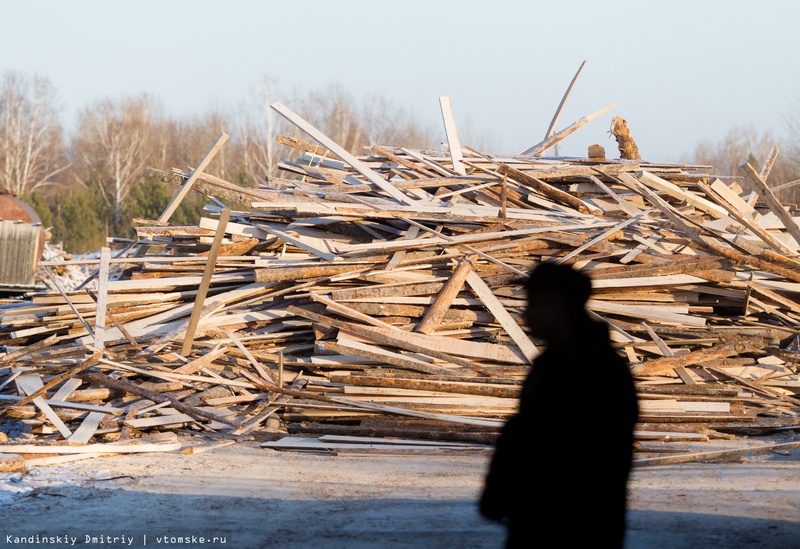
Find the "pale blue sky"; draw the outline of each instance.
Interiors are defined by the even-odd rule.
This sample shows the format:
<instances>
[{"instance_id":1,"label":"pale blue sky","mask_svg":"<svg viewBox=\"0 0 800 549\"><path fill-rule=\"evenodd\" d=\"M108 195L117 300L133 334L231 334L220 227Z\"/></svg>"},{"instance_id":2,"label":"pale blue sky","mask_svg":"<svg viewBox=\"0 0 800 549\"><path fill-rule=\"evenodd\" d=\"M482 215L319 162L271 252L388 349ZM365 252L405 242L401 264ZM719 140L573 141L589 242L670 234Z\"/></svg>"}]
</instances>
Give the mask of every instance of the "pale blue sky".
<instances>
[{"instance_id":1,"label":"pale blue sky","mask_svg":"<svg viewBox=\"0 0 800 549\"><path fill-rule=\"evenodd\" d=\"M574 133L561 144L560 154L585 156L588 145L600 142L616 158L615 144L608 133L611 116L625 117L645 161L682 161L700 140L720 141L732 126L754 126L759 132L772 131L779 140L786 134L786 118L797 115L800 92L800 3L792 0L549 1L349 0L257 1L253 0L1 1L0 73L11 70L46 76L55 86L64 105L63 124L72 127L78 109L98 99L151 93L174 115L202 114L213 107L234 108L266 76L277 79L280 89L318 89L337 82L357 97L378 93L411 110L420 123L441 125L438 96L450 96L458 126L492 135L500 153L516 153L541 140L568 84L583 60L587 62L557 128L561 129L615 101L618 107ZM289 98L276 98L292 108Z\"/></svg>"}]
</instances>

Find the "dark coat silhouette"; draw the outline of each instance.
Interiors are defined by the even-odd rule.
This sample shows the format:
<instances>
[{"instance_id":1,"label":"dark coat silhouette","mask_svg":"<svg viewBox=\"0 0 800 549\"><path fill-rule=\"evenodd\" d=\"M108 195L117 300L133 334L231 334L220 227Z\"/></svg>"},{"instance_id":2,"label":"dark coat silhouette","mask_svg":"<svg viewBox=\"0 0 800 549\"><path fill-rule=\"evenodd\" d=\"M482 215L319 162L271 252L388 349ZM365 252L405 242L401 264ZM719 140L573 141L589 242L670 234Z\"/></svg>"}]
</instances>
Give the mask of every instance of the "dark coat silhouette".
<instances>
[{"instance_id":1,"label":"dark coat silhouette","mask_svg":"<svg viewBox=\"0 0 800 549\"><path fill-rule=\"evenodd\" d=\"M535 360L522 388L518 412L504 425L489 467L480 501L480 512L486 518L504 522L508 529L507 547L622 547L626 525L627 487L633 452L633 431L639 415L634 383L628 364L612 347L607 326L590 318L584 306L592 289L589 278L568 266L544 263L533 270L527 284L528 302L526 321L533 336L545 340L546 348Z\"/></svg>"}]
</instances>

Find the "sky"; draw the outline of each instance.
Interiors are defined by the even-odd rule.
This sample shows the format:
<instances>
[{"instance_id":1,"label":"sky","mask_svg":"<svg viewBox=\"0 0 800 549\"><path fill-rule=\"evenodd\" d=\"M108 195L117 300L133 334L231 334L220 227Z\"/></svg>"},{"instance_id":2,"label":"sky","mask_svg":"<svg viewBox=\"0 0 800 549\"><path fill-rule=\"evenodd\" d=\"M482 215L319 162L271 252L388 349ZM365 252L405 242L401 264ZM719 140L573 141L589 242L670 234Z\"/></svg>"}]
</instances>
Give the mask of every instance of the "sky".
<instances>
[{"instance_id":1,"label":"sky","mask_svg":"<svg viewBox=\"0 0 800 549\"><path fill-rule=\"evenodd\" d=\"M625 119L645 161L684 162L699 142L719 143L733 127L751 127L760 134L771 132L779 146L787 136L789 120L800 119L800 2L789 0L552 1L512 0L407 0L397 1L327 0L138 0L129 2L88 0L0 0L3 25L0 41L0 74L10 70L47 77L58 92L64 128L74 127L78 111L101 99L121 99L146 93L159 100L167 112L177 117L199 115L217 109L236 109L267 77L288 95L274 98L292 108L288 91L322 89L337 83L357 98L378 94L411 113L422 126L443 127L438 97L449 96L462 145L488 141L495 149L485 153L516 154L541 141L577 69L586 62L555 128L559 131L613 103L616 107L580 128L559 144L558 155L586 157L588 145L601 144L610 158L619 157L609 129L612 116Z\"/></svg>"}]
</instances>

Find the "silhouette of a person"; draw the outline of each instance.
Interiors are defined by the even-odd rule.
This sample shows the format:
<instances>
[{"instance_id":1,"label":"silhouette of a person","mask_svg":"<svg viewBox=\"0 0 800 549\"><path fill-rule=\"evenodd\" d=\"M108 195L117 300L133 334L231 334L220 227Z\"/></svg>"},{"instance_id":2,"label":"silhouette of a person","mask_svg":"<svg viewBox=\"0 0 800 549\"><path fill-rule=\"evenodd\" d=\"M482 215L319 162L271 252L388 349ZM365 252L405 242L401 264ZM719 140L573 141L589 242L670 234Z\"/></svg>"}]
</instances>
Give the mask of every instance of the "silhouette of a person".
<instances>
[{"instance_id":1,"label":"silhouette of a person","mask_svg":"<svg viewBox=\"0 0 800 549\"><path fill-rule=\"evenodd\" d=\"M627 484L633 456L633 434L639 411L634 382L627 362L612 348L607 325L591 319L585 307L592 290L590 277L568 266L546 262L534 267L526 284L527 300L525 320L531 335L545 342L545 349L535 359L522 388L518 411L504 424L489 466L479 504L480 514L489 519L503 522L507 528L506 548L555 547L576 548L589 547L622 548L626 528Z\"/></svg>"}]
</instances>

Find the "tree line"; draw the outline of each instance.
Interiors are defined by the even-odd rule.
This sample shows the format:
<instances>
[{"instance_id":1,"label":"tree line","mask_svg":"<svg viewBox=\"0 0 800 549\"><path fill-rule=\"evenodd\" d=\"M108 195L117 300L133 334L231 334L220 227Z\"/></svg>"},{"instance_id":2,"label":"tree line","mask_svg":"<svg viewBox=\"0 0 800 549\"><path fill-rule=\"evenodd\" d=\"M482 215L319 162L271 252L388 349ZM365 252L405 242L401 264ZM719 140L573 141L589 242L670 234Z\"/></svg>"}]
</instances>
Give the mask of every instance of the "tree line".
<instances>
[{"instance_id":1,"label":"tree line","mask_svg":"<svg viewBox=\"0 0 800 549\"><path fill-rule=\"evenodd\" d=\"M280 98L287 98L298 113L350 152L357 154L374 145L396 144L418 149L433 149L441 130L420 124L408 110L381 96L368 96L358 100L340 84L332 84L323 89L282 93L275 80L265 78L241 104L229 110L213 110L201 115L179 118L167 115L157 98L144 94L132 97L98 99L79 109L75 128L68 136L61 121L57 92L48 78L10 71L0 76L0 185L34 207L45 225L51 228L52 240L71 253L93 252L106 244L106 237L132 238L134 220L157 220L177 189L147 174L147 168L191 170L223 130L231 138L204 171L237 184L251 187L279 174L279 163L290 158L291 150L275 142L279 134L301 137L296 130L273 111L269 105ZM720 144L700 143L688 162L713 166L716 174L736 174L738 165L748 158L758 169L774 145L770 134L759 135L752 129L734 128ZM776 162L769 183L800 180L798 147L789 145ZM206 201L199 193L191 193L169 220L174 224L196 225ZM781 200L794 199L798 186L782 191ZM488 151L492 145L483 137L474 135ZM795 131L793 141L800 144L800 131Z\"/></svg>"},{"instance_id":2,"label":"tree line","mask_svg":"<svg viewBox=\"0 0 800 549\"><path fill-rule=\"evenodd\" d=\"M157 99L149 95L94 101L79 110L75 130L67 136L60 119L56 91L47 78L8 71L0 77L0 186L33 206L45 226L51 227L52 241L61 243L63 249L73 253L99 250L109 236L131 238L134 220L157 220L177 189L147 174L147 168L192 170L222 131L231 137L204 172L249 188L279 173L278 163L289 158L291 150L275 142L278 134L297 135L296 131L269 107L279 96L275 82L267 79L240 105L229 111L218 110L182 119L168 116ZM418 124L407 110L382 97L369 96L358 101L338 83L324 89L292 93L291 102L313 124L352 152L363 152L364 147L398 142L413 148L432 148L435 131ZM206 200L197 193L190 193L169 221L174 224L197 224Z\"/></svg>"}]
</instances>

